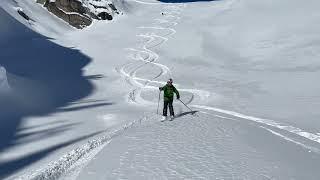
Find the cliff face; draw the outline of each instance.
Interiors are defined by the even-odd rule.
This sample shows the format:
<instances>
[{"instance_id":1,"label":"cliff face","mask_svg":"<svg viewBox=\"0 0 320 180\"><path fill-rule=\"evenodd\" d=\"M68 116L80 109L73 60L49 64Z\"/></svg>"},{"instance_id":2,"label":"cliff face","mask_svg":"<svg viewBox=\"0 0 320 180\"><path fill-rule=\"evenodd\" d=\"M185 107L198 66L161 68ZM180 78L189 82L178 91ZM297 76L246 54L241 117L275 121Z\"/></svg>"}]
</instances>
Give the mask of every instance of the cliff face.
<instances>
[{"instance_id":1,"label":"cliff face","mask_svg":"<svg viewBox=\"0 0 320 180\"><path fill-rule=\"evenodd\" d=\"M119 14L119 12L116 8L111 1L103 0L38 0L37 2L44 5L50 12L67 22L71 25L79 29L83 28L90 25L94 19L101 20L112 20L114 14Z\"/></svg>"}]
</instances>

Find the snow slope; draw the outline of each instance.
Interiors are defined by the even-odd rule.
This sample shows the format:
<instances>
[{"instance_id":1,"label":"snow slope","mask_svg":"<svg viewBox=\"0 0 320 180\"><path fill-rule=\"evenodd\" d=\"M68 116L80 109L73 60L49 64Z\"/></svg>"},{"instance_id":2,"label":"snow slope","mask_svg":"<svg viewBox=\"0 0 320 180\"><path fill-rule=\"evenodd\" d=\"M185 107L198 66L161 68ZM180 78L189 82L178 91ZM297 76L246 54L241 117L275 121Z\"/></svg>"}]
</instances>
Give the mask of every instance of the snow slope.
<instances>
[{"instance_id":1,"label":"snow slope","mask_svg":"<svg viewBox=\"0 0 320 180\"><path fill-rule=\"evenodd\" d=\"M1 21L9 21L13 32L21 36L0 36L19 42L32 43L25 56L36 67L43 69L39 75L27 68L22 71L15 65L21 57L9 51L1 54L0 64L7 70L9 85L17 89L27 86L34 93L23 92L38 106L14 119L10 127L6 122L0 125L7 129L1 139L5 145L1 147L1 176L11 179L19 177L23 179L117 179L121 178L136 179L186 179L318 179L319 175L316 168L319 161L320 140L319 129L319 85L315 83L319 74L318 63L320 43L318 33L320 28L317 22L320 16L317 8L320 2L312 0L307 3L296 0L270 1L259 2L252 0L229 0L205 2L180 3L136 0L132 1L118 1L126 15L108 23L96 23L82 31L69 30L63 25L59 26L60 31L51 31L37 23L33 25L18 19L30 28L55 39L49 40L17 23L4 12ZM197 116L191 116L182 104L174 101L175 111L180 116L171 122L160 122L160 117L156 115L158 95L157 87L164 84L170 76L181 93L182 100L198 111ZM2 2L1 6L13 16L12 7ZM6 50L26 48L22 45L17 47L1 44ZM44 102L53 104L38 113ZM2 57L11 57L15 63L9 63ZM53 61L49 68L43 65ZM38 60L49 59L43 64ZM60 70L67 63L69 68ZM28 9L25 3L22 9ZM53 18L56 23L62 22Z\"/></svg>"},{"instance_id":2,"label":"snow slope","mask_svg":"<svg viewBox=\"0 0 320 180\"><path fill-rule=\"evenodd\" d=\"M319 164L319 153L312 152L308 153L306 149L300 147L289 141L285 141L271 133L255 126L255 125L243 123L241 119L236 119L232 120L214 116L211 114L197 113L198 117L186 114L172 121L159 122L157 118L149 121L138 127L129 129L124 135L114 138L94 159L89 165L84 168L80 174L74 173L72 178L81 179L192 179L316 179L320 176L317 168Z\"/></svg>"},{"instance_id":3,"label":"snow slope","mask_svg":"<svg viewBox=\"0 0 320 180\"><path fill-rule=\"evenodd\" d=\"M146 122L142 122L142 126L128 130L125 134L114 139L89 163L79 175L78 171L64 178L89 179L183 179L187 178L196 179L318 179L319 175L316 168L319 160L319 128L316 119L319 115L314 108L318 101L317 84L307 83L318 76L319 71L310 71L305 67L295 71L288 70L301 66L316 66L318 54L304 54L300 57L309 61L298 61L300 52L304 52L304 48L296 48L297 45L306 44L305 36L310 36L310 41L314 42L318 37L313 29L319 29L315 22L319 16L316 10L309 4L310 13L314 12L314 19L309 16L297 13L296 18L300 22L292 22L285 17L292 18L293 12L300 5L299 1L289 2L293 10L277 12L285 18L277 21L271 15L275 6L284 8L283 4L274 2L238 1L225 1L200 4L189 4L182 14L182 20L170 31L175 33L175 39L166 41L163 46L155 47L162 40L156 40L157 35L163 38L166 29L156 28L162 30L154 32L153 27L146 33L156 38L142 43L143 50L160 53L161 64L169 65L167 71L173 71L183 95L183 100L191 103L191 107L200 111L196 117L183 113L172 122L160 122L158 117L151 118ZM150 71L142 70L142 74L134 72L134 76L127 75L131 81L141 80L141 76L150 78ZM274 42L286 32L302 37L297 39L289 37L281 42ZM143 101L137 101L146 105L146 99L157 96L142 91ZM270 41L269 47L249 46L260 43L261 39ZM276 57L284 51L291 51L293 59L286 57ZM299 88L299 91L278 86L285 81L290 86ZM253 19L251 15L253 10L265 7L265 13L259 11ZM154 89L149 85L158 82L150 79L144 89ZM299 30L305 26L311 27L313 33ZM282 58L282 62L286 69L282 69L281 61L276 64L274 58ZM199 23L198 28L187 29L195 22ZM315 52L320 44L313 44L310 48ZM176 105L178 112L187 111L180 106ZM291 22L291 27L284 26L283 21ZM190 86L196 89L181 88L181 83L186 87ZM197 14L200 12L211 12L213 16L208 16L209 13ZM305 96L305 100L301 102L300 95ZM304 116L304 121L299 120L298 116ZM284 44L291 45L283 49ZM274 23L275 29L269 28ZM284 74L283 78L277 76Z\"/></svg>"},{"instance_id":4,"label":"snow slope","mask_svg":"<svg viewBox=\"0 0 320 180\"><path fill-rule=\"evenodd\" d=\"M74 29L68 25L68 24L56 17L51 15L47 10L40 5L33 1L29 1L19 0L15 1L9 0L4 0L0 2L0 6L8 13L17 20L21 23L45 36L49 37L54 38ZM28 15L31 20L26 22L24 18L17 13L18 9L22 10L26 15ZM9 30L10 26L13 30L12 23L7 24ZM1 35L7 34L10 32L1 33ZM22 33L19 35L23 36L26 34ZM10 33L17 33L15 30ZM2 17L3 22L6 18Z\"/></svg>"},{"instance_id":5,"label":"snow slope","mask_svg":"<svg viewBox=\"0 0 320 180\"><path fill-rule=\"evenodd\" d=\"M113 58L124 52L123 48L131 42L121 41L117 44L106 38L106 32L98 28L95 32L94 28L102 26L104 30L114 26L114 33L110 32L110 37L119 34L116 38L121 39L131 25L101 22L89 29L82 31L75 30L59 19L42 9L33 13L27 12L27 8L36 9L41 7L33 1L15 3L11 1L1 1L0 15L0 23L6 28L1 28L0 55L0 65L5 68L11 95L1 94L1 110L0 117L1 121L0 170L0 178L14 179L28 172L33 172L58 159L68 152L84 145L87 141L104 137L130 123L144 117L142 112L136 107L131 107L124 101L127 91L124 87L120 75L113 69L122 63L117 59L107 62L106 57ZM25 21L16 11L17 7L22 8L34 21ZM81 51L78 43L89 46L98 53L87 52L85 46ZM93 69L85 68L93 59L97 61ZM117 1L118 5L125 10L129 8L125 2ZM88 44L88 37L92 35L91 39L94 43ZM115 54L106 54L106 49ZM45 28L46 24L51 28ZM99 41L97 45L91 46ZM85 39L84 34L88 35Z\"/></svg>"}]
</instances>

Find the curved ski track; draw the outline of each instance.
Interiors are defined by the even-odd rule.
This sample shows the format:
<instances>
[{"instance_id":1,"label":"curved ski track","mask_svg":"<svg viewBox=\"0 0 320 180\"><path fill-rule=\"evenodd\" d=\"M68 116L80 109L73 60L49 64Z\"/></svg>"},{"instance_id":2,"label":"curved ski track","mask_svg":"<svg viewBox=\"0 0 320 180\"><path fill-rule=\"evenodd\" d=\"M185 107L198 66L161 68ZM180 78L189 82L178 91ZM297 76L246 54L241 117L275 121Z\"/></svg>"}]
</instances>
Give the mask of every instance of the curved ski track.
<instances>
[{"instance_id":1,"label":"curved ski track","mask_svg":"<svg viewBox=\"0 0 320 180\"><path fill-rule=\"evenodd\" d=\"M145 99L141 96L142 92L147 91L154 91L158 89L158 87L166 83L166 82L157 79L167 79L172 78L172 74L170 70L166 65L159 63L159 55L153 50L160 46L170 39L170 37L176 33L174 26L176 26L181 18L179 15L183 9L187 5L169 5L171 6L166 6L162 12L164 13L164 18L160 19L158 18L154 19L155 23L150 26L141 26L136 28L138 28L148 32L141 33L136 36L148 40L143 43L141 47L135 48L127 48L126 50L130 51L131 53L130 57L131 61L124 65L118 68L118 72L123 76L128 84L132 86L132 90L128 93L128 102L129 102L141 105L156 105L156 102L150 101ZM209 92L201 90L193 89L181 89L181 91L184 91L190 94L191 97L188 103L191 103L195 96L196 96L203 100L209 96ZM152 78L138 77L137 74L142 68L146 68L148 67L157 68L158 72Z\"/></svg>"},{"instance_id":2,"label":"curved ski track","mask_svg":"<svg viewBox=\"0 0 320 180\"><path fill-rule=\"evenodd\" d=\"M156 106L156 102L145 99L141 96L142 92L149 91L153 91L157 90L159 86L165 84L166 82L157 79L167 79L172 78L172 74L169 68L165 65L159 62L159 56L153 49L160 46L170 39L170 37L176 33L174 26L176 26L181 18L180 15L182 10L186 5L171 5L165 7L163 11L165 18L161 19L158 18L154 19L156 25L148 26L142 26L137 28L151 31L136 36L147 39L148 39L142 46L141 48L128 48L126 49L132 52L131 59L132 61L121 67L119 72L124 76L126 80L133 88L128 97L128 101L136 104L150 106ZM284 124L272 120L245 115L240 113L208 106L200 105L192 105L192 107L201 110L200 113L210 114L220 118L231 119L237 118L255 122L261 124L258 126L286 140L290 139L290 141L305 148L311 146L305 145L282 134L288 133L294 136L298 136L317 143L320 143L320 134L308 132L299 128ZM189 104L197 100L197 102L203 102L210 96L210 92L198 89L185 89L179 88L179 90L190 94L190 98L185 104ZM150 79L137 76L137 72L143 68L152 66L149 65L157 66L160 72ZM221 9L221 13L230 10L234 4L238 2L238 0L230 0L225 7ZM316 148L307 148L314 152L320 153L320 150ZM209 111L215 112L213 114L207 112ZM177 88L181 86L176 83ZM271 129L277 130L277 134L276 132ZM217 114L223 114L223 116Z\"/></svg>"},{"instance_id":3,"label":"curved ski track","mask_svg":"<svg viewBox=\"0 0 320 180\"><path fill-rule=\"evenodd\" d=\"M170 39L170 37L176 33L175 27L181 18L179 15L186 6L185 4L179 5L168 5L160 12L164 12L164 18L158 18L154 19L155 23L151 26L144 26L136 27L142 30L150 30L142 34L138 34L137 37L147 39L141 47L134 47L125 49L131 52L130 57L130 61L116 70L122 75L127 83L132 86L132 90L128 94L127 101L139 105L150 106L156 106L157 103L143 98L140 94L145 91L157 91L159 87L167 82L159 80L172 78L171 70L166 65L159 63L159 55L153 50L160 46ZM70 171L79 163L85 163L91 160L93 156L97 153L116 136L120 135L127 129L132 127L142 121L149 121L158 117L153 114L147 113L142 118L125 125L119 129L105 135L97 139L92 140L80 147L69 152L56 161L52 162L47 167L22 175L16 179L55 179ZM316 143L320 145L320 133L312 133L299 128L277 122L273 120L255 117L236 112L203 105L198 105L194 104L190 106L196 109L201 113L220 118L230 120L240 120L242 119L258 123L257 127L261 128L285 140L293 143L311 151L316 153L320 153L320 149L306 144L304 142L298 141L296 137L301 137ZM189 104L195 101L204 101L210 96L210 92L197 89L183 89L180 84L176 84L180 91L190 93L190 98L185 104ZM136 75L141 69L148 67L157 67L159 71L151 78L140 77ZM220 12L228 11L239 0L230 0ZM147 2L136 0L131 0L135 2L148 5L158 5L162 3ZM295 138L291 138L292 134Z\"/></svg>"}]
</instances>

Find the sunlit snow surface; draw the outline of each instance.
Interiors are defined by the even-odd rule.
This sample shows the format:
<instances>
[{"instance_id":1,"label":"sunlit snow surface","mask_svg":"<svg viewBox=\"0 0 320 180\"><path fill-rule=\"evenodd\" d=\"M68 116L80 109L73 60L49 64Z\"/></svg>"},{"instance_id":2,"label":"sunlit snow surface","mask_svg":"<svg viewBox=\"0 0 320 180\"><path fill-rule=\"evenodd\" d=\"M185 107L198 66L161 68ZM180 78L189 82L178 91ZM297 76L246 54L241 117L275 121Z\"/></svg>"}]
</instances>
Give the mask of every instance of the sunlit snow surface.
<instances>
[{"instance_id":1,"label":"sunlit snow surface","mask_svg":"<svg viewBox=\"0 0 320 180\"><path fill-rule=\"evenodd\" d=\"M316 179L318 175L317 168L313 164L319 165L319 153L308 152L308 149L295 144L287 139L278 138L278 134L272 134L262 128L257 127L243 123L240 119L230 120L231 119L218 118L211 114L204 114L200 112L195 117L189 114L173 120L163 122L155 121L151 124L146 123L145 125L127 130L125 134L114 139L85 167L81 173L74 177L81 180L90 179Z\"/></svg>"},{"instance_id":2,"label":"sunlit snow surface","mask_svg":"<svg viewBox=\"0 0 320 180\"><path fill-rule=\"evenodd\" d=\"M92 90L78 99L71 100L38 117L23 117L17 126L17 132L11 133L22 138L14 138L1 154L1 161L6 162L8 169L4 177L27 179L229 179L319 179L320 125L319 121L320 86L317 82L320 76L319 67L320 47L319 2L315 0L304 2L297 0L267 1L245 0L229 0L183 3L166 3L150 0L114 1L125 13L111 22L96 22L91 26L81 31L72 30L63 22L55 18L42 9L28 1L18 1L18 6L31 15L37 21L25 22L20 16L15 17L32 29L55 39L49 40L67 47L61 53L70 51L85 55L89 63L81 69L81 80L86 83L90 82ZM179 116L172 121L161 122L161 115L156 115L159 95L158 87L163 85L171 77L181 94L181 100L198 112L194 115L178 101L174 102L175 112ZM16 159L30 155L30 163L24 166L12 167ZM12 15L16 15L10 3L2 1L1 5ZM78 79L64 84L66 89L75 82L83 82ZM73 93L79 92L83 88L73 88ZM37 10L42 13L34 16L32 10ZM43 148L45 153L38 155L38 150ZM39 36L29 41L39 42ZM160 98L159 113L162 108L162 98ZM72 57L64 60L78 60ZM45 89L37 90L43 94ZM43 136L36 138L38 133ZM9 67L6 73L11 73Z\"/></svg>"}]
</instances>

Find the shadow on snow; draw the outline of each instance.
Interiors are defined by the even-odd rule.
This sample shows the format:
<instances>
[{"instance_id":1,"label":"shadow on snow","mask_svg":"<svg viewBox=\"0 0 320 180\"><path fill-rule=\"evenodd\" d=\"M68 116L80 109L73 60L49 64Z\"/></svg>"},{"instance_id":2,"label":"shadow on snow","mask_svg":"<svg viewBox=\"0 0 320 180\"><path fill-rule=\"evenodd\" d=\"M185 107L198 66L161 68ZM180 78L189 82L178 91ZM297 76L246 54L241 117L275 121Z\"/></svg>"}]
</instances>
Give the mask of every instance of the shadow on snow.
<instances>
[{"instance_id":1,"label":"shadow on snow","mask_svg":"<svg viewBox=\"0 0 320 180\"><path fill-rule=\"evenodd\" d=\"M187 111L189 112L185 112L178 114L177 114L175 118L177 118L188 115L195 115L195 113L199 112L197 111Z\"/></svg>"},{"instance_id":2,"label":"shadow on snow","mask_svg":"<svg viewBox=\"0 0 320 180\"><path fill-rule=\"evenodd\" d=\"M27 143L41 139L48 138L68 130L78 124L56 122L61 125L41 131L37 131L33 133L21 133L22 128L20 127L25 117L32 116L38 116L47 115L54 112L68 111L72 111L96 107L100 106L111 105L111 103L99 102L89 105L84 105L74 108L62 108L91 94L94 88L88 79L93 79L102 78L102 75L95 75L86 77L83 75L82 68L92 61L76 49L68 48L60 46L52 42L47 38L31 30L12 17L0 7L0 21L1 25L0 32L0 66L3 66L7 71L7 76L11 89L9 94L0 95L0 153L8 151L16 145L21 144L21 139L25 138L29 140ZM18 159L15 159L4 162L0 162L0 179L9 176L18 170L39 160L54 151L58 149L97 134L98 132L47 148Z\"/></svg>"}]
</instances>

